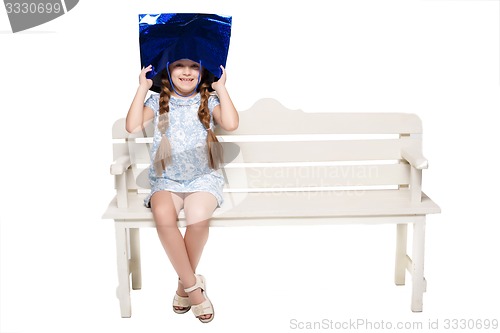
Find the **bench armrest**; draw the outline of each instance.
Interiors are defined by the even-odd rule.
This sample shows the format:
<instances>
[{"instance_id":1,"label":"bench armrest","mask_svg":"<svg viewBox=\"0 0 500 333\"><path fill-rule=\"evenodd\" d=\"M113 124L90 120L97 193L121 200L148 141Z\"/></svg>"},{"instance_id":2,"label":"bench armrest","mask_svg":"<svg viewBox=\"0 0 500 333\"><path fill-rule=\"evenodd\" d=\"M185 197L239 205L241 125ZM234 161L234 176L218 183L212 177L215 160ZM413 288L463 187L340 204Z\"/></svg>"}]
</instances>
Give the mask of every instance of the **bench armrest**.
<instances>
[{"instance_id":1,"label":"bench armrest","mask_svg":"<svg viewBox=\"0 0 500 333\"><path fill-rule=\"evenodd\" d=\"M407 148L403 148L401 152L401 156L412 166L419 170L426 169L428 168L428 160L423 156L421 152L414 148L408 147Z\"/></svg>"},{"instance_id":2,"label":"bench armrest","mask_svg":"<svg viewBox=\"0 0 500 333\"><path fill-rule=\"evenodd\" d=\"M110 173L113 175L120 175L124 173L130 166L131 164L130 157L128 156L121 156L111 164L110 169Z\"/></svg>"}]
</instances>

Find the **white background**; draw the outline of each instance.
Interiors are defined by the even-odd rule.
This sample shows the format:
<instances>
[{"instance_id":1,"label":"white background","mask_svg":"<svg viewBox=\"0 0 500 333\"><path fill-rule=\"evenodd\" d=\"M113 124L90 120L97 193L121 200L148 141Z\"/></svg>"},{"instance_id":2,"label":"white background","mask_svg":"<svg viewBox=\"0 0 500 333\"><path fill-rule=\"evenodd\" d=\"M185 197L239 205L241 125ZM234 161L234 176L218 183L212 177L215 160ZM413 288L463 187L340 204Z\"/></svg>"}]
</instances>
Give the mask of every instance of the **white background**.
<instances>
[{"instance_id":1,"label":"white background","mask_svg":"<svg viewBox=\"0 0 500 333\"><path fill-rule=\"evenodd\" d=\"M325 319L337 322L365 319L376 323L406 321L422 323L425 332L430 320L444 328L445 319L500 319L498 256L499 252L498 175L498 121L493 120L500 107L499 1L440 0L234 1L106 1L82 1L65 16L23 33L12 34L5 11L0 9L0 72L1 176L0 225L1 229L0 332L164 332L204 330L212 332L295 331L289 321L313 322ZM170 307L177 279L152 228L141 233L143 264L143 290L132 292L133 317L121 320L115 290L117 284L113 222L100 218L113 194L113 180L108 168L111 161L110 129L115 119L125 116L138 84L139 64L137 14L150 12L210 12L234 16L227 71L227 86L238 109L245 110L262 97L273 97L288 108L314 112L412 112L422 117L424 129L424 152L431 165L424 173L423 190L441 206L443 214L428 216L426 258L427 292L424 296L424 313L415 314L410 311L410 287L395 287L393 281L395 230L394 225L267 228L213 228L198 271L208 277L208 293L216 309L215 321L202 326L191 313L181 316L174 314Z\"/></svg>"}]
</instances>

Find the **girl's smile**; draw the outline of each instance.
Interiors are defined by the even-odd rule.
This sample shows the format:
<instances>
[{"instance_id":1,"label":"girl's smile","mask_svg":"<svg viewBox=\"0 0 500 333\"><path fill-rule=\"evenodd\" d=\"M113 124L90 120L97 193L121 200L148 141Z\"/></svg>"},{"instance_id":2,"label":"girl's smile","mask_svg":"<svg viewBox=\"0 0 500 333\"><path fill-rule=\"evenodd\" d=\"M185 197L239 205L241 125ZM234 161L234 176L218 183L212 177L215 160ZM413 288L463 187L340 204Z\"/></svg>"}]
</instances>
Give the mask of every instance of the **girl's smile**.
<instances>
[{"instance_id":1,"label":"girl's smile","mask_svg":"<svg viewBox=\"0 0 500 333\"><path fill-rule=\"evenodd\" d=\"M169 65L169 69L172 82L176 91L183 95L188 95L196 89L199 82L199 77L201 74L201 69L198 63L188 59L182 59L177 61L176 61Z\"/></svg>"}]
</instances>

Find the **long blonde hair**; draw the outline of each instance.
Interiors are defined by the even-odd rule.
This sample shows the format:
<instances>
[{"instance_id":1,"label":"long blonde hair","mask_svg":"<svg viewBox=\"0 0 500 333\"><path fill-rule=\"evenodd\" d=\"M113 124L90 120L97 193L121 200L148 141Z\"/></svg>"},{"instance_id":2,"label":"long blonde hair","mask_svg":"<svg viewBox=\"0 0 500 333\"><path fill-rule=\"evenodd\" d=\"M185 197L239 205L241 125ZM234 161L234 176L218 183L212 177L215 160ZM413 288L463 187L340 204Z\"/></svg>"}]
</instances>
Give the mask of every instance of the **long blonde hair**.
<instances>
[{"instance_id":1,"label":"long blonde hair","mask_svg":"<svg viewBox=\"0 0 500 333\"><path fill-rule=\"evenodd\" d=\"M168 112L169 114L169 103L172 91L166 70L162 75L162 87L159 100L159 110L158 129L161 134L161 140L154 159L154 166L157 177L160 177L167 166L171 163L172 159L171 147L166 134L169 123ZM208 79L210 73L205 69L203 69L200 83L198 87L198 91L201 96L200 105L198 111L198 118L207 131L207 135L206 140L209 165L212 169L218 169L222 159L222 147L210 125L210 112L208 106L208 101L211 93L210 92L211 83Z\"/></svg>"}]
</instances>

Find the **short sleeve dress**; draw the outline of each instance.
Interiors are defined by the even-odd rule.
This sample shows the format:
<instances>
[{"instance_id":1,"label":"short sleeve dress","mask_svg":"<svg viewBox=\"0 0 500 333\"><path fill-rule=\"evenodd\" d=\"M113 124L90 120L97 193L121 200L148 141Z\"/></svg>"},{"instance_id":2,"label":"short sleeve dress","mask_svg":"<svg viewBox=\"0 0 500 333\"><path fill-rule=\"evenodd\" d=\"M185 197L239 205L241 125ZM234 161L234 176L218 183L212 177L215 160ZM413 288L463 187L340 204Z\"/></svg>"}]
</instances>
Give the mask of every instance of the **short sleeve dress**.
<instances>
[{"instance_id":1,"label":"short sleeve dress","mask_svg":"<svg viewBox=\"0 0 500 333\"><path fill-rule=\"evenodd\" d=\"M169 124L166 134L171 146L172 158L172 163L167 166L161 177L157 177L153 165L154 158L161 140L161 134L158 129L159 107L159 94L152 94L143 105L150 107L154 112L154 137L150 153L151 163L149 170L149 179L151 187L151 191L144 201L144 205L149 208L151 196L158 191L165 190L178 193L203 192L208 192L214 195L220 208L223 202L223 194L224 178L220 171L210 168L208 158L206 139L207 131L198 118L198 111L201 100L199 92L192 98L180 98L171 96L169 104ZM217 95L210 95L208 103L211 128L215 127L212 115L214 108L220 103Z\"/></svg>"}]
</instances>

